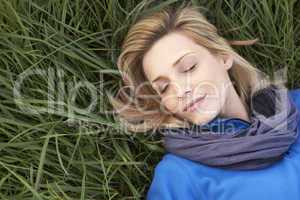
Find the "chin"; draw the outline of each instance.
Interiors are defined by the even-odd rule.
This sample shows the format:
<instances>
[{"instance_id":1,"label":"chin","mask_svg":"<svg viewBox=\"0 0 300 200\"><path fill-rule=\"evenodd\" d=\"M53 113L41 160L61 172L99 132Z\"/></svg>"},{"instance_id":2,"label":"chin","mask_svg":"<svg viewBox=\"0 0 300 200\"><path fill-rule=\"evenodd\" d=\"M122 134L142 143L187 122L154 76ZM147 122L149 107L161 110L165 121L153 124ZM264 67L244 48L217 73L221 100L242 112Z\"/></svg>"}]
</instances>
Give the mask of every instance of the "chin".
<instances>
[{"instance_id":1,"label":"chin","mask_svg":"<svg viewBox=\"0 0 300 200\"><path fill-rule=\"evenodd\" d=\"M191 118L191 122L195 124L199 124L199 125L208 123L209 122L215 118L217 116L218 112L200 113L195 112L192 116Z\"/></svg>"}]
</instances>

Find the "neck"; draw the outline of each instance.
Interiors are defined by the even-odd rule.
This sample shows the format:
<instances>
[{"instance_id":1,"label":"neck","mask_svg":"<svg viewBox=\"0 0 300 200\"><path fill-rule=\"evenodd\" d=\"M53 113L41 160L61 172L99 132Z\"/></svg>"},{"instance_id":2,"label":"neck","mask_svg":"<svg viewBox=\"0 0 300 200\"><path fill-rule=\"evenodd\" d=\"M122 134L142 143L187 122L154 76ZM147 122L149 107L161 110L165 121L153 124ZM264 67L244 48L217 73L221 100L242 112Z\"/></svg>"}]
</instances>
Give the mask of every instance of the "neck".
<instances>
[{"instance_id":1,"label":"neck","mask_svg":"<svg viewBox=\"0 0 300 200\"><path fill-rule=\"evenodd\" d=\"M222 117L229 118L239 118L244 120L250 122L249 116L248 115L247 110L241 100L232 84L231 84L228 89L229 89L228 95L226 98L225 103L219 115Z\"/></svg>"}]
</instances>

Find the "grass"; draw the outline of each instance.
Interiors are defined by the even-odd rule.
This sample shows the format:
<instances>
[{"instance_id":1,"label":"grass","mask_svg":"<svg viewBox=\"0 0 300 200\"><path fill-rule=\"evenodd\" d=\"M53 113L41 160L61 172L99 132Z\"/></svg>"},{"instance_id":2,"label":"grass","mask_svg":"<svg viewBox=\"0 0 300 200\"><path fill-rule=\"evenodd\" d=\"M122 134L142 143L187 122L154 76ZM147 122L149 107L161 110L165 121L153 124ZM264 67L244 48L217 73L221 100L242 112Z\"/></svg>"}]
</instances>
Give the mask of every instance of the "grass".
<instances>
[{"instance_id":1,"label":"grass","mask_svg":"<svg viewBox=\"0 0 300 200\"><path fill-rule=\"evenodd\" d=\"M129 27L141 15L158 10L172 4L178 4L182 1L139 1L129 0L125 1L109 0L0 0L0 179L0 199L6 200L49 199L53 200L66 199L144 199L153 177L154 168L165 152L162 146L160 136L148 133L144 134L134 134L122 129L110 113L105 114L100 111L112 109L105 93L116 93L121 83L120 75L117 69L116 60L120 52L121 42ZM203 7L203 12L219 29L220 34L226 38L239 40L259 38L256 45L245 47L236 47L236 50L259 68L272 76L275 72L283 67L287 67L287 86L291 89L300 87L300 3L293 0L261 0L257 1L247 0L243 1L233 0L192 0L193 4Z\"/></svg>"}]
</instances>

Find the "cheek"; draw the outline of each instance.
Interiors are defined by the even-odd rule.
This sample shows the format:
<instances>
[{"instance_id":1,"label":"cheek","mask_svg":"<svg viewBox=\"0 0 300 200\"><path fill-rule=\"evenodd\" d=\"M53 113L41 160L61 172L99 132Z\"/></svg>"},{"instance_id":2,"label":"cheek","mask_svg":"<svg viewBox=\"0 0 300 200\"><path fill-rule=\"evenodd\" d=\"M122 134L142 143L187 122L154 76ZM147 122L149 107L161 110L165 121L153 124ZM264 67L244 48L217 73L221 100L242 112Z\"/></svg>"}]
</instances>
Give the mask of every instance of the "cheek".
<instances>
[{"instance_id":1,"label":"cheek","mask_svg":"<svg viewBox=\"0 0 300 200\"><path fill-rule=\"evenodd\" d=\"M218 64L219 63L215 63L215 65L208 66L210 65L201 66L195 72L192 76L191 82L193 86L195 95L200 95L203 93L207 93L212 95L214 100L218 99L220 100L224 94L224 87L229 84L228 82L228 78L227 71L222 69L222 66L216 64Z\"/></svg>"},{"instance_id":2,"label":"cheek","mask_svg":"<svg viewBox=\"0 0 300 200\"><path fill-rule=\"evenodd\" d=\"M217 81L221 81L222 77L223 77L225 72L220 64L212 60L208 60L200 64L195 72L194 74L193 72L193 81L194 81L198 82L202 80L209 80L214 82Z\"/></svg>"},{"instance_id":3,"label":"cheek","mask_svg":"<svg viewBox=\"0 0 300 200\"><path fill-rule=\"evenodd\" d=\"M226 89L218 88L215 90L209 90L210 95L208 95L206 100L203 104L195 114L199 115L214 116L218 115L222 109L225 105L226 100L227 96L226 97L227 91Z\"/></svg>"},{"instance_id":4,"label":"cheek","mask_svg":"<svg viewBox=\"0 0 300 200\"><path fill-rule=\"evenodd\" d=\"M211 95L213 96L209 96L206 100L202 107L200 107L199 112L200 113L209 115L218 113L221 107L221 102L222 100L216 95Z\"/></svg>"}]
</instances>

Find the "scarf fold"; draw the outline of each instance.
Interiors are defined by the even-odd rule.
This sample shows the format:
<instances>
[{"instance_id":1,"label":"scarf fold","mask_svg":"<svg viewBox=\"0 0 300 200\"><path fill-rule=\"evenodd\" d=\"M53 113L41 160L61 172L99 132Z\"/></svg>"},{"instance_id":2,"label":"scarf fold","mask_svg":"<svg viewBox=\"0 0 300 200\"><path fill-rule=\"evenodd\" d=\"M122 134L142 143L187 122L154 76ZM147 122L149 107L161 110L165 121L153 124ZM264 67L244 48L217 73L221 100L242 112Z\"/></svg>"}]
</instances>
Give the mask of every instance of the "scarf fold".
<instances>
[{"instance_id":1,"label":"scarf fold","mask_svg":"<svg viewBox=\"0 0 300 200\"><path fill-rule=\"evenodd\" d=\"M188 159L210 166L226 169L245 170L261 169L270 166L283 158L285 153L289 150L290 146L297 140L298 134L298 122L300 118L299 111L289 95L288 90L284 87L281 88L273 84L257 91L246 101L250 107L250 123L244 120L236 118L242 122L248 123L248 127L244 128L217 131L213 131L208 125L201 125L193 124L193 126L188 128L184 127L178 128L167 128L161 129L163 136L164 146L167 151Z\"/></svg>"}]
</instances>

